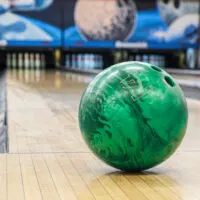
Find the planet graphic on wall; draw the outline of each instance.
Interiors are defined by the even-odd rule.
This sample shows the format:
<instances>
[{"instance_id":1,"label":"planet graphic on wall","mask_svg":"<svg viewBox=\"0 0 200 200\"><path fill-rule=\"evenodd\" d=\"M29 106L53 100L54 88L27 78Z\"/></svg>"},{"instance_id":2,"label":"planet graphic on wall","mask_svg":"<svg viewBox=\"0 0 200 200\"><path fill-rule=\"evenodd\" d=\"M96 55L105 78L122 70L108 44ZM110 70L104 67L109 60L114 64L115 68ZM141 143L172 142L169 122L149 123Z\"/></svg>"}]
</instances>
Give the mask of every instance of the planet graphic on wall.
<instances>
[{"instance_id":1,"label":"planet graphic on wall","mask_svg":"<svg viewBox=\"0 0 200 200\"><path fill-rule=\"evenodd\" d=\"M135 4L133 0L91 0L93 1L78 0L76 4L74 16L76 25L80 33L85 40L97 40L97 41L101 40L114 41L118 40L123 41L128 39L133 33L135 29L136 21L136 15L137 13Z\"/></svg>"},{"instance_id":2,"label":"planet graphic on wall","mask_svg":"<svg viewBox=\"0 0 200 200\"><path fill-rule=\"evenodd\" d=\"M158 8L160 12L160 14L165 23L169 26L170 25L178 18L188 14L195 14L199 13L199 3L198 1L194 1L174 0L158 0Z\"/></svg>"}]
</instances>

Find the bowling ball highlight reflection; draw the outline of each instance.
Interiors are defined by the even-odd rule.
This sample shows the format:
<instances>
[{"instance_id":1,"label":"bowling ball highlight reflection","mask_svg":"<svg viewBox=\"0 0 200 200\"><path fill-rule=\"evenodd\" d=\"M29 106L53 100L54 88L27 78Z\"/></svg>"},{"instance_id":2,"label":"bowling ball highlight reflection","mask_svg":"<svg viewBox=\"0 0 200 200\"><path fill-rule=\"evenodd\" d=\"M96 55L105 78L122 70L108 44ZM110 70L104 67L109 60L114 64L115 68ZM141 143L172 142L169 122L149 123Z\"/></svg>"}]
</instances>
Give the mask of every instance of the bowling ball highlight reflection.
<instances>
[{"instance_id":1,"label":"bowling ball highlight reflection","mask_svg":"<svg viewBox=\"0 0 200 200\"><path fill-rule=\"evenodd\" d=\"M104 71L94 78L85 91L82 97L79 108L79 125L84 139L90 148L98 157L111 166L126 171L139 171L151 168L161 163L169 157L177 148L184 137L187 125L188 115L187 107L183 92L173 78L161 68L146 63L136 62L125 62L113 66Z\"/></svg>"}]
</instances>

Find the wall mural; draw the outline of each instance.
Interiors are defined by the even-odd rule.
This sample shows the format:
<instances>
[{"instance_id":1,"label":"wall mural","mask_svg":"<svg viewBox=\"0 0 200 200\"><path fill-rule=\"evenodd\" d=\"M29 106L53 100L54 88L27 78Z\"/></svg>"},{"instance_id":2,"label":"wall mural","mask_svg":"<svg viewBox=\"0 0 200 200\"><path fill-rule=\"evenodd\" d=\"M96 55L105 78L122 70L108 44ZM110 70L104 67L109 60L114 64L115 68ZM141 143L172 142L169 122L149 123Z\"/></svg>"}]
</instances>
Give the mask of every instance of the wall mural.
<instances>
[{"instance_id":1,"label":"wall mural","mask_svg":"<svg viewBox=\"0 0 200 200\"><path fill-rule=\"evenodd\" d=\"M52 25L47 22L33 18L28 16L29 12L35 12L38 16L42 16L44 13L44 11L53 5L53 0L1 0L0 3L0 45L19 46L60 46L60 28Z\"/></svg>"},{"instance_id":2,"label":"wall mural","mask_svg":"<svg viewBox=\"0 0 200 200\"><path fill-rule=\"evenodd\" d=\"M21 46L61 46L77 48L133 48L180 48L197 47L199 27L199 5L198 1L168 0L153 0L149 1L133 0L0 0L0 45Z\"/></svg>"}]
</instances>

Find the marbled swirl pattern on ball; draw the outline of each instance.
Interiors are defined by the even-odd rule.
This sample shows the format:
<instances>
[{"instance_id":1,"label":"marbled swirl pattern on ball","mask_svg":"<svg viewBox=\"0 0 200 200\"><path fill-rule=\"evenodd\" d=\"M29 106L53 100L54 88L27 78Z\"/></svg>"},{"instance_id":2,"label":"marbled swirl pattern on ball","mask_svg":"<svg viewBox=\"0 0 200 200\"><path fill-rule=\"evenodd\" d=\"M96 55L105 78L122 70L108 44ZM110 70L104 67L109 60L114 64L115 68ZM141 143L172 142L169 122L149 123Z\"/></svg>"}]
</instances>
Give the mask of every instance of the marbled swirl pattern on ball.
<instances>
[{"instance_id":1,"label":"marbled swirl pattern on ball","mask_svg":"<svg viewBox=\"0 0 200 200\"><path fill-rule=\"evenodd\" d=\"M133 62L126 62L111 67L99 74L90 84L84 93L79 108L79 123L82 134L86 142L92 151L100 158L108 164L119 169L127 171L138 171L150 168L160 163L169 157L176 149L184 137L186 129L188 116L186 102L183 94L180 88L174 81L171 76L159 68L150 65L145 63Z\"/></svg>"}]
</instances>

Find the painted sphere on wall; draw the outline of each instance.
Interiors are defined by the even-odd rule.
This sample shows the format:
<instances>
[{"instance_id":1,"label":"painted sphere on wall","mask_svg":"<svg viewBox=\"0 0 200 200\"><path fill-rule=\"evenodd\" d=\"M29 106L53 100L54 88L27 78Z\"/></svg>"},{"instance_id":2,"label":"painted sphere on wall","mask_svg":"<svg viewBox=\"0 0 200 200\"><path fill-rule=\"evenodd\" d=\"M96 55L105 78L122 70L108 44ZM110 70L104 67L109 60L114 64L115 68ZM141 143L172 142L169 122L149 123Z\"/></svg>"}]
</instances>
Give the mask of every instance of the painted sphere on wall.
<instances>
[{"instance_id":1,"label":"painted sphere on wall","mask_svg":"<svg viewBox=\"0 0 200 200\"><path fill-rule=\"evenodd\" d=\"M76 4L75 11L75 22L78 28L80 33L85 40L120 40L122 41L128 39L133 32L135 28L136 16L136 8L135 4L133 0L91 0L93 1L78 0Z\"/></svg>"}]
</instances>

